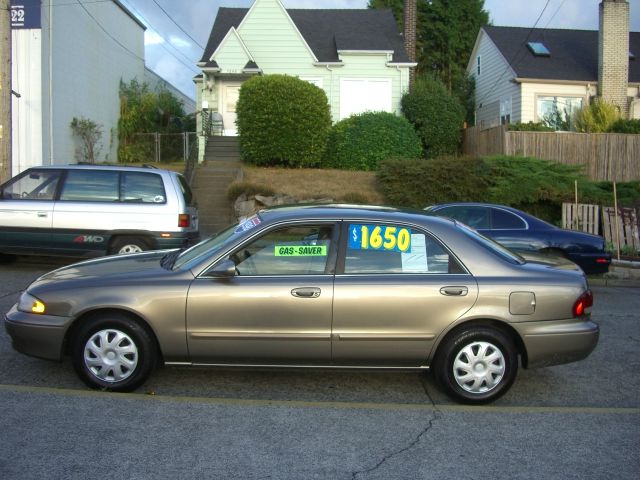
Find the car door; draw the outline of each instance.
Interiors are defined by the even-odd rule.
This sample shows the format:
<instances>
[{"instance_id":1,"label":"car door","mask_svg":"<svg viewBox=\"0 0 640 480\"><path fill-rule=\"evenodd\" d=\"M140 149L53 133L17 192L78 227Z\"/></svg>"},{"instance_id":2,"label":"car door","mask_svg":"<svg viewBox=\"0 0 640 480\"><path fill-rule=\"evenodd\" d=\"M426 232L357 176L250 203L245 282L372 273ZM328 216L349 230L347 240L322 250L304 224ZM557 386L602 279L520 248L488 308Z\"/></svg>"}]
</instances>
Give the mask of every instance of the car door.
<instances>
[{"instance_id":1,"label":"car door","mask_svg":"<svg viewBox=\"0 0 640 480\"><path fill-rule=\"evenodd\" d=\"M29 169L5 184L2 189L0 203L0 248L6 251L19 251L49 250L51 246L52 213L54 208L54 203L61 175L61 170L49 169Z\"/></svg>"},{"instance_id":2,"label":"car door","mask_svg":"<svg viewBox=\"0 0 640 480\"><path fill-rule=\"evenodd\" d=\"M477 285L475 280L460 264L443 244L427 232L407 225L345 222L343 240L335 279L332 342L333 363L340 365L417 366L425 365L438 334L448 325L469 310L477 298Z\"/></svg>"},{"instance_id":3,"label":"car door","mask_svg":"<svg viewBox=\"0 0 640 480\"><path fill-rule=\"evenodd\" d=\"M339 232L334 223L312 223L283 225L269 230L235 248L224 260L232 260L236 267L236 276L224 278L216 277L213 272L214 266L194 281L189 292L187 304L187 338L191 360L196 363L235 364L255 364L326 365L330 363L332 310L336 239Z\"/></svg>"}]
</instances>

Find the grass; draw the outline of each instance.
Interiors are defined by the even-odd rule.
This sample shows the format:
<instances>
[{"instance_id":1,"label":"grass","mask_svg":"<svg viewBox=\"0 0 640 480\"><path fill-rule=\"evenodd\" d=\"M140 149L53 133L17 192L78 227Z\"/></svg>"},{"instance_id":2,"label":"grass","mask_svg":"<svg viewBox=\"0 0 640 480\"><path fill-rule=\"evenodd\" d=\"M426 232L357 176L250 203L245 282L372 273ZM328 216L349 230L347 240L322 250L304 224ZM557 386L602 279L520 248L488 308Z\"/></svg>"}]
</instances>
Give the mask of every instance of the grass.
<instances>
[{"instance_id":1,"label":"grass","mask_svg":"<svg viewBox=\"0 0 640 480\"><path fill-rule=\"evenodd\" d=\"M285 194L300 200L330 198L335 201L354 203L384 204L384 198L376 187L375 172L351 171L328 169L294 169L270 167L261 167L243 166L244 180L251 183L265 185L275 192L281 194Z\"/></svg>"}]
</instances>

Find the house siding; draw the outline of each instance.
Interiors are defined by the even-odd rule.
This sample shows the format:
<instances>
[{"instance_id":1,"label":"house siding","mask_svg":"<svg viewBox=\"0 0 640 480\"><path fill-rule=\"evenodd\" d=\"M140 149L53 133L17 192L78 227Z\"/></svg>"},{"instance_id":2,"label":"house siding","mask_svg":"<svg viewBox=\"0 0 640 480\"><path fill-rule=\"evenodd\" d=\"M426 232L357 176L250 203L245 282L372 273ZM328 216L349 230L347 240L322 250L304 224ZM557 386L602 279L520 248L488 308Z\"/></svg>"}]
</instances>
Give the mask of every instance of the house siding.
<instances>
[{"instance_id":1,"label":"house siding","mask_svg":"<svg viewBox=\"0 0 640 480\"><path fill-rule=\"evenodd\" d=\"M231 31L223 43L220 47L219 52L215 55L215 59L221 70L221 73L241 73L244 67L250 59L237 34Z\"/></svg>"},{"instance_id":2,"label":"house siding","mask_svg":"<svg viewBox=\"0 0 640 480\"><path fill-rule=\"evenodd\" d=\"M487 129L500 124L500 103L509 100L511 105L511 123L519 122L522 114L520 109L521 95L519 85L513 83L514 73L500 52L485 32L481 30L480 36L468 65L467 72L476 80L476 125L481 125ZM476 59L479 54L481 59L481 72L478 76Z\"/></svg>"}]
</instances>

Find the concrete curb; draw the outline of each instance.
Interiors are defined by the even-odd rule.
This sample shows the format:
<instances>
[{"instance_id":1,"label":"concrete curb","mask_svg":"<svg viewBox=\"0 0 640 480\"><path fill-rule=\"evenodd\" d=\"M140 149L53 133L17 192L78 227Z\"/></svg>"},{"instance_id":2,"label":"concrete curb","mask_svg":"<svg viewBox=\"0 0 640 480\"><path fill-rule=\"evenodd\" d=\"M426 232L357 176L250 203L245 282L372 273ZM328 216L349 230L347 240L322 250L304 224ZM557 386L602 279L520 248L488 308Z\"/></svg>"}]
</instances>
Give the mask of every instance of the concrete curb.
<instances>
[{"instance_id":1,"label":"concrete curb","mask_svg":"<svg viewBox=\"0 0 640 480\"><path fill-rule=\"evenodd\" d=\"M589 284L593 286L628 287L640 287L640 262L635 261L619 260L614 259L612 262L608 273L602 275L588 276Z\"/></svg>"}]
</instances>

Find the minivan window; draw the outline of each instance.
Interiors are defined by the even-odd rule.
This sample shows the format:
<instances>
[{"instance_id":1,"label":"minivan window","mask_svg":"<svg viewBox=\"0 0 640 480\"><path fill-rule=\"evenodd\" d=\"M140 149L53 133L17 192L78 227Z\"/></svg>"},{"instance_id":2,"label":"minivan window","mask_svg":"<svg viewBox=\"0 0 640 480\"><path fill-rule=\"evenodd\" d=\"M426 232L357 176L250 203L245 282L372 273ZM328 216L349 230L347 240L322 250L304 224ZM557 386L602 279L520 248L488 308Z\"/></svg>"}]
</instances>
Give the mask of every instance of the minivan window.
<instances>
[{"instance_id":1,"label":"minivan window","mask_svg":"<svg viewBox=\"0 0 640 480\"><path fill-rule=\"evenodd\" d=\"M53 200L54 198L60 176L60 171L56 170L31 170L6 185L2 190L2 198L6 200Z\"/></svg>"},{"instance_id":2,"label":"minivan window","mask_svg":"<svg viewBox=\"0 0 640 480\"><path fill-rule=\"evenodd\" d=\"M162 179L159 175L151 173L139 172L123 172L121 175L121 199L125 202L152 203L166 203L166 196L163 184Z\"/></svg>"},{"instance_id":3,"label":"minivan window","mask_svg":"<svg viewBox=\"0 0 640 480\"><path fill-rule=\"evenodd\" d=\"M189 185L184 177L180 175L176 175L179 181L179 183L184 199L186 206L193 206L193 194Z\"/></svg>"},{"instance_id":4,"label":"minivan window","mask_svg":"<svg viewBox=\"0 0 640 480\"><path fill-rule=\"evenodd\" d=\"M113 202L119 201L119 171L79 170L69 170L61 193L60 200L67 201Z\"/></svg>"}]
</instances>

